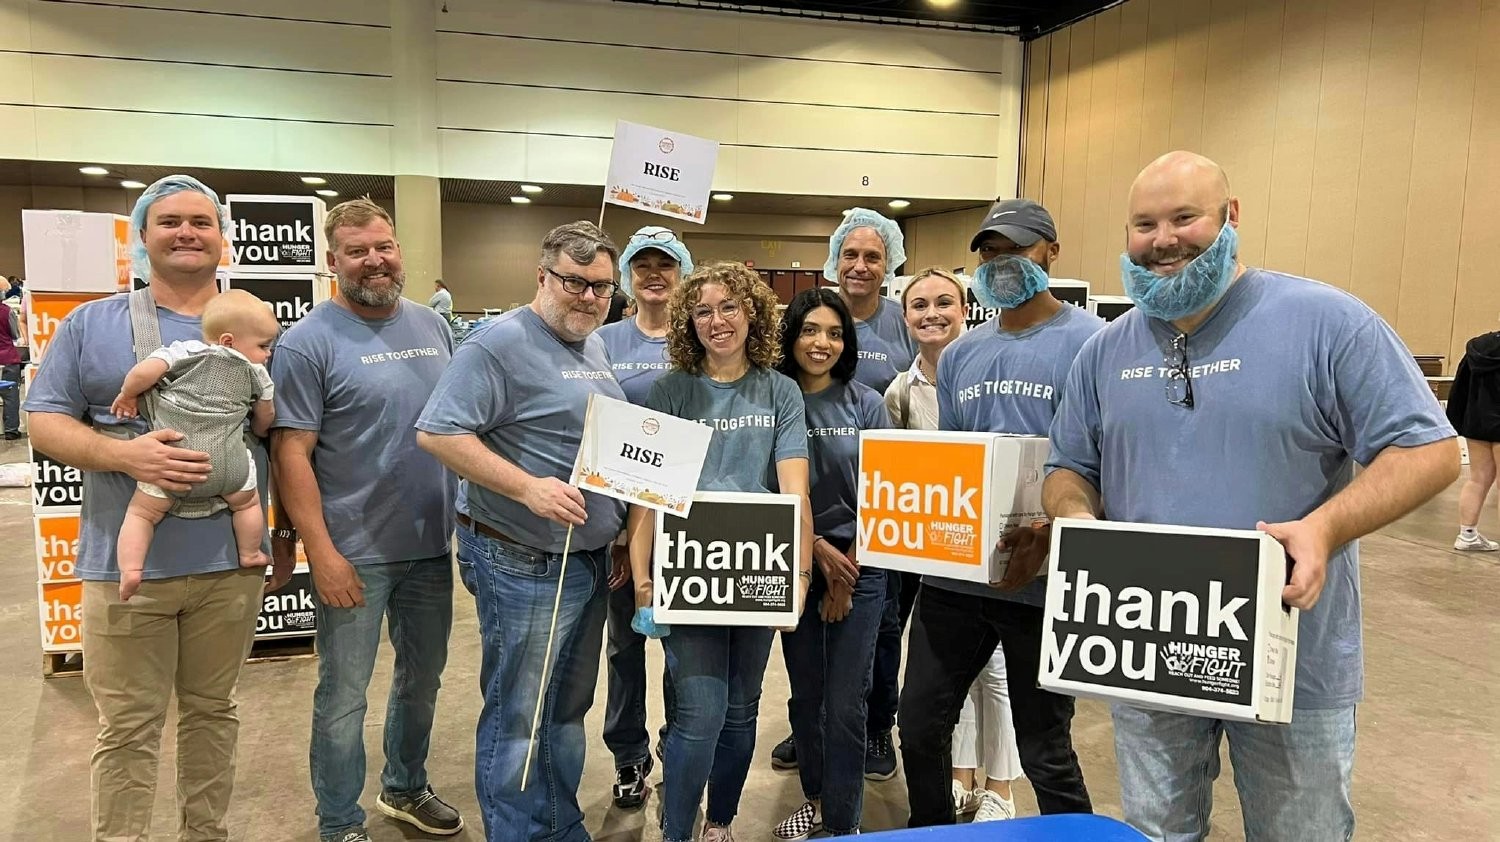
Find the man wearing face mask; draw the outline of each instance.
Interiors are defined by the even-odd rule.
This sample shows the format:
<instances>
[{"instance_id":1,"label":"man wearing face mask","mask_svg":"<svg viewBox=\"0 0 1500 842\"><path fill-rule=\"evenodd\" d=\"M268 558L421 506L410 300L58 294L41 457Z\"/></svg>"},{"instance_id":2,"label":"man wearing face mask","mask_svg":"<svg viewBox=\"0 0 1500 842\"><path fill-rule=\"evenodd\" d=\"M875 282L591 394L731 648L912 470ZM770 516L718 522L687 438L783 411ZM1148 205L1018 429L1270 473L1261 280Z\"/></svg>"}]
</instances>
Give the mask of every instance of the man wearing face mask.
<instances>
[{"instance_id":1,"label":"man wearing face mask","mask_svg":"<svg viewBox=\"0 0 1500 842\"><path fill-rule=\"evenodd\" d=\"M1091 803L1070 738L1074 699L1037 688L1046 584L1035 578L1036 568L1015 567L994 587L925 576L914 612L905 684L900 700L901 748L914 827L954 822L951 737L970 687L999 645L1003 647L1010 683L1012 716L1021 763L1043 813L1091 812ZM1083 309L1062 304L1048 290L1048 270L1059 251L1053 219L1044 207L1028 199L998 201L970 243L983 259L970 288L983 307L999 308L999 314L956 339L940 357L937 381L939 425L941 430L1047 435L1071 363L1081 346L1106 323Z\"/></svg>"},{"instance_id":2,"label":"man wearing face mask","mask_svg":"<svg viewBox=\"0 0 1500 842\"><path fill-rule=\"evenodd\" d=\"M1360 588L1357 539L1409 512L1457 478L1459 467L1455 435L1401 339L1371 308L1338 288L1242 264L1238 258L1239 205L1220 166L1196 154L1174 151L1141 171L1130 190L1126 250L1120 259L1126 292L1137 306L1084 346L1071 370L1054 426L1043 505L1052 517L1106 517L1116 521L1264 530L1282 542L1294 567L1281 598L1301 610L1293 719L1284 725L1248 724L1114 705L1113 717L1125 820L1155 840L1198 840L1207 836L1221 740L1227 736L1247 839L1279 842L1350 839L1355 829L1350 787L1355 741L1355 708L1363 689Z\"/></svg>"}]
</instances>

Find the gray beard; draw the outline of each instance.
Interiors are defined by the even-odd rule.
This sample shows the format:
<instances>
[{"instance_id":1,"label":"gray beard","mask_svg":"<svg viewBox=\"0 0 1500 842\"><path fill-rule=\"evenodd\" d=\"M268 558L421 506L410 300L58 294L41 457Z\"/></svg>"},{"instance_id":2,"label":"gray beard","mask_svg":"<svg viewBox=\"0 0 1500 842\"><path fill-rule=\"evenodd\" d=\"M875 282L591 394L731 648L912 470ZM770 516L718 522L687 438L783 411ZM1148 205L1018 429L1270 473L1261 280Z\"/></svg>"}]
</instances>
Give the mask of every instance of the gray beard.
<instances>
[{"instance_id":1,"label":"gray beard","mask_svg":"<svg viewBox=\"0 0 1500 842\"><path fill-rule=\"evenodd\" d=\"M392 275L393 285L383 291L377 291L343 279L339 278L339 289L348 299L362 306L374 308L384 308L394 305L401 297L405 283L405 274Z\"/></svg>"}]
</instances>

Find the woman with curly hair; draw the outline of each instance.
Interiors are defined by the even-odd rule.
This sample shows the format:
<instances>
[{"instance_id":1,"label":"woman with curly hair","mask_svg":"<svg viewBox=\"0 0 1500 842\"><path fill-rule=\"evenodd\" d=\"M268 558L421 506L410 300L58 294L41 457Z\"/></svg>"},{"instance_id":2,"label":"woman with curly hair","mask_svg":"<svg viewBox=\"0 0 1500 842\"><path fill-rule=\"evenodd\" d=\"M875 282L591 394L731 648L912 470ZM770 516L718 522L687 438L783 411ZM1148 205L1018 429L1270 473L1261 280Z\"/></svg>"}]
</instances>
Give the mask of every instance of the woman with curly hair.
<instances>
[{"instance_id":1,"label":"woman with curly hair","mask_svg":"<svg viewBox=\"0 0 1500 842\"><path fill-rule=\"evenodd\" d=\"M668 353L674 368L652 385L646 407L705 424L714 429L698 490L797 494L804 498L798 604L804 603L811 574L811 532L806 428L802 397L795 383L774 369L780 355L780 323L774 296L756 273L740 264L719 262L703 266L688 276L673 293L669 305ZM733 842L729 826L736 815L754 749L759 699L773 633L769 627L657 626L652 616L651 511L632 506L628 529L636 599L635 629L662 640L676 696L673 725L666 740L663 763L663 837L666 842L689 842L703 789L709 787L703 842Z\"/></svg>"},{"instance_id":2,"label":"woman with curly hair","mask_svg":"<svg viewBox=\"0 0 1500 842\"><path fill-rule=\"evenodd\" d=\"M786 310L781 371L796 380L803 394L808 426L816 571L796 631L781 637L791 690L788 710L798 754L800 782L806 801L773 829L775 839L799 841L821 830L834 837L860 832L865 770L867 701L887 591L887 571L859 566L855 557L859 431L892 427L880 393L853 378L859 358L855 321L839 295L827 288L806 290L795 297Z\"/></svg>"}]
</instances>

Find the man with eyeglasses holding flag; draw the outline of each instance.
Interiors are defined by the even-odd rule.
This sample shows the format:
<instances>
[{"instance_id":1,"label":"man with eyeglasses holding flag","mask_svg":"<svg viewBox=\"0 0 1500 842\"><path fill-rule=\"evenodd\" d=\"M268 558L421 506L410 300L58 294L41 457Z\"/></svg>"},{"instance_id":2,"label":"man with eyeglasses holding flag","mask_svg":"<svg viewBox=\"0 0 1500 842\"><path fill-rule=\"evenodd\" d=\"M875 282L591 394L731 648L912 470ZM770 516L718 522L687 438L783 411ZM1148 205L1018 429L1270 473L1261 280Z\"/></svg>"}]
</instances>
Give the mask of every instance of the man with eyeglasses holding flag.
<instances>
[{"instance_id":1,"label":"man with eyeglasses holding flag","mask_svg":"<svg viewBox=\"0 0 1500 842\"><path fill-rule=\"evenodd\" d=\"M1264 530L1282 542L1293 565L1282 600L1301 609L1294 713L1289 725L1246 724L1114 705L1113 718L1125 819L1152 839L1188 842L1206 837L1221 737L1226 736L1249 840L1349 840L1355 827L1350 788L1355 740L1355 706L1364 692L1357 540L1414 509L1456 479L1459 466L1455 434L1403 342L1373 310L1345 291L1305 279L1243 265L1238 258L1239 205L1220 166L1196 154L1173 151L1146 167L1131 186L1123 271L1125 290L1137 306L1085 344L1072 368L1050 435L1053 444L1043 502L1049 515L1144 523Z\"/></svg>"},{"instance_id":2,"label":"man with eyeglasses holding flag","mask_svg":"<svg viewBox=\"0 0 1500 842\"><path fill-rule=\"evenodd\" d=\"M458 562L463 583L475 596L483 640L480 682L484 700L477 733L476 786L488 840L537 839L570 842L589 839L577 799L587 739L582 720L593 701L606 611L611 544L623 524L624 504L601 495L585 495L567 483L581 441L587 404L591 393L624 400L601 339L596 336L614 292L617 249L609 237L592 223L581 221L555 227L543 240L534 301L483 326L459 346L416 425L419 444L461 477L457 518ZM573 533L556 625L554 665L544 688L541 679L568 527ZM533 712L539 693L547 696L528 787L521 789Z\"/></svg>"}]
</instances>

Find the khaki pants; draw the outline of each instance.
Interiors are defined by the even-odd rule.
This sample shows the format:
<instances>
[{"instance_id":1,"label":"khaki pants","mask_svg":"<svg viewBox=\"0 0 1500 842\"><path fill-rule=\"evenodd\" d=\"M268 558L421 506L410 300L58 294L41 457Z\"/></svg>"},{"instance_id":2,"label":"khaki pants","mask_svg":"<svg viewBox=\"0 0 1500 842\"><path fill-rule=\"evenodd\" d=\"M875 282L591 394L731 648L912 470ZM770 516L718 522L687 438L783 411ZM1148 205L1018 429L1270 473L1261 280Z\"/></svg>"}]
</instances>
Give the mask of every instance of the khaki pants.
<instances>
[{"instance_id":1,"label":"khaki pants","mask_svg":"<svg viewBox=\"0 0 1500 842\"><path fill-rule=\"evenodd\" d=\"M116 582L90 581L83 584L84 679L99 711L101 727L91 761L92 822L94 842L144 842L149 839L161 734L169 701L175 689L179 710L177 727L179 838L183 842L228 839L225 818L233 787L238 721L233 693L252 642L265 579L263 567L148 581L128 603L120 602Z\"/></svg>"}]
</instances>

